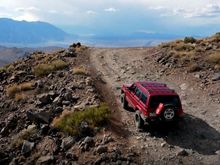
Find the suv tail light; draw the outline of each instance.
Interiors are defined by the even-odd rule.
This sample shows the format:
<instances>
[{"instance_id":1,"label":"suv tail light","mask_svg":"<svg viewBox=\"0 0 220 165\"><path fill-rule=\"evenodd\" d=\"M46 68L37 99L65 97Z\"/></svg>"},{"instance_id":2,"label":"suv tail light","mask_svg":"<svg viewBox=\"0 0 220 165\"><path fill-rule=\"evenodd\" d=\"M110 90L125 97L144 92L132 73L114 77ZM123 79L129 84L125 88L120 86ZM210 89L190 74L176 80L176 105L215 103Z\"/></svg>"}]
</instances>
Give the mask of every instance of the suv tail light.
<instances>
[{"instance_id":1,"label":"suv tail light","mask_svg":"<svg viewBox=\"0 0 220 165\"><path fill-rule=\"evenodd\" d=\"M164 108L164 104L162 103L161 102L156 110L156 114L159 115L160 115Z\"/></svg>"}]
</instances>

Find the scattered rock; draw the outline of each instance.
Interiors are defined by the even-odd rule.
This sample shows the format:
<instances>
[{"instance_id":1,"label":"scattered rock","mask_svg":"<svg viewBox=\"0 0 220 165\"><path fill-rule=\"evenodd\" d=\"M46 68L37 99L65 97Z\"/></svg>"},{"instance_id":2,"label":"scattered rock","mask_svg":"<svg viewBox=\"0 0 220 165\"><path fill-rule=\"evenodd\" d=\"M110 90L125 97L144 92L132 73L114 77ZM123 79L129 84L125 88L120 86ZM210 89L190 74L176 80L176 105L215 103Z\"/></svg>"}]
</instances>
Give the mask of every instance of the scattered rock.
<instances>
[{"instance_id":1,"label":"scattered rock","mask_svg":"<svg viewBox=\"0 0 220 165\"><path fill-rule=\"evenodd\" d=\"M83 144L88 144L90 146L94 144L94 139L91 137L89 137L87 136L82 143Z\"/></svg>"},{"instance_id":2,"label":"scattered rock","mask_svg":"<svg viewBox=\"0 0 220 165\"><path fill-rule=\"evenodd\" d=\"M36 165L45 165L49 164L53 162L54 158L53 156L43 156L41 157L37 160Z\"/></svg>"},{"instance_id":3,"label":"scattered rock","mask_svg":"<svg viewBox=\"0 0 220 165\"><path fill-rule=\"evenodd\" d=\"M55 138L49 137L51 136L47 136L45 137L44 137L42 141L36 145L36 151L40 153L42 154L40 155L53 155L56 151L57 153L58 147L58 145L54 139Z\"/></svg>"},{"instance_id":4,"label":"scattered rock","mask_svg":"<svg viewBox=\"0 0 220 165\"><path fill-rule=\"evenodd\" d=\"M67 106L71 104L71 102L69 101L62 101L62 105L67 105Z\"/></svg>"},{"instance_id":5,"label":"scattered rock","mask_svg":"<svg viewBox=\"0 0 220 165\"><path fill-rule=\"evenodd\" d=\"M180 85L180 89L182 90L186 90L188 86L186 85L188 84L184 83Z\"/></svg>"},{"instance_id":6,"label":"scattered rock","mask_svg":"<svg viewBox=\"0 0 220 165\"><path fill-rule=\"evenodd\" d=\"M70 147L71 149L71 147L75 142L74 138L72 137L67 137L62 139L61 148L64 150L68 150Z\"/></svg>"},{"instance_id":7,"label":"scattered rock","mask_svg":"<svg viewBox=\"0 0 220 165\"><path fill-rule=\"evenodd\" d=\"M18 120L18 117L16 115L12 114L11 113L7 119L6 118L6 123L5 127L2 128L0 134L3 136L7 136L10 132L12 130L16 128Z\"/></svg>"},{"instance_id":8,"label":"scattered rock","mask_svg":"<svg viewBox=\"0 0 220 165\"><path fill-rule=\"evenodd\" d=\"M44 94L38 95L38 98L41 104L45 105L51 103L52 102L52 98L51 98L50 94L46 93L48 94Z\"/></svg>"},{"instance_id":9,"label":"scattered rock","mask_svg":"<svg viewBox=\"0 0 220 165\"><path fill-rule=\"evenodd\" d=\"M194 77L200 79L201 77L201 75L199 74L195 74Z\"/></svg>"},{"instance_id":10,"label":"scattered rock","mask_svg":"<svg viewBox=\"0 0 220 165\"><path fill-rule=\"evenodd\" d=\"M178 151L176 155L179 156L188 156L188 152L184 149L180 149L182 150Z\"/></svg>"},{"instance_id":11,"label":"scattered rock","mask_svg":"<svg viewBox=\"0 0 220 165\"><path fill-rule=\"evenodd\" d=\"M103 139L102 140L102 144L106 144L113 141L113 139L111 135L104 135Z\"/></svg>"},{"instance_id":12,"label":"scattered rock","mask_svg":"<svg viewBox=\"0 0 220 165\"><path fill-rule=\"evenodd\" d=\"M42 124L46 124L50 123L50 113L46 112L43 112L35 113L31 111L27 111L26 115L27 115L28 120L29 120L37 124L44 123Z\"/></svg>"},{"instance_id":13,"label":"scattered rock","mask_svg":"<svg viewBox=\"0 0 220 165\"><path fill-rule=\"evenodd\" d=\"M47 135L50 129L49 125L45 124L43 124L42 126L41 124L40 131L41 135Z\"/></svg>"},{"instance_id":14,"label":"scattered rock","mask_svg":"<svg viewBox=\"0 0 220 165\"><path fill-rule=\"evenodd\" d=\"M216 81L220 80L220 71L219 73L215 73L212 78L212 81Z\"/></svg>"},{"instance_id":15,"label":"scattered rock","mask_svg":"<svg viewBox=\"0 0 220 165\"><path fill-rule=\"evenodd\" d=\"M78 160L78 156L75 154L71 152L67 152L66 154L66 158L72 160L73 161L77 161Z\"/></svg>"},{"instance_id":16,"label":"scattered rock","mask_svg":"<svg viewBox=\"0 0 220 165\"><path fill-rule=\"evenodd\" d=\"M79 147L81 150L82 151L86 151L90 148L95 146L95 143L93 138L92 137L88 137L88 135L81 143Z\"/></svg>"},{"instance_id":17,"label":"scattered rock","mask_svg":"<svg viewBox=\"0 0 220 165\"><path fill-rule=\"evenodd\" d=\"M219 150L215 152L217 155L220 155L220 150Z\"/></svg>"},{"instance_id":18,"label":"scattered rock","mask_svg":"<svg viewBox=\"0 0 220 165\"><path fill-rule=\"evenodd\" d=\"M22 154L26 154L32 151L33 147L34 147L35 143L27 141L28 140L24 140L21 151Z\"/></svg>"},{"instance_id":19,"label":"scattered rock","mask_svg":"<svg viewBox=\"0 0 220 165\"><path fill-rule=\"evenodd\" d=\"M161 142L161 146L162 148L166 146L166 142L162 143Z\"/></svg>"},{"instance_id":20,"label":"scattered rock","mask_svg":"<svg viewBox=\"0 0 220 165\"><path fill-rule=\"evenodd\" d=\"M99 154L100 154L104 153L108 151L108 147L106 146L101 145L97 147L95 151Z\"/></svg>"}]
</instances>

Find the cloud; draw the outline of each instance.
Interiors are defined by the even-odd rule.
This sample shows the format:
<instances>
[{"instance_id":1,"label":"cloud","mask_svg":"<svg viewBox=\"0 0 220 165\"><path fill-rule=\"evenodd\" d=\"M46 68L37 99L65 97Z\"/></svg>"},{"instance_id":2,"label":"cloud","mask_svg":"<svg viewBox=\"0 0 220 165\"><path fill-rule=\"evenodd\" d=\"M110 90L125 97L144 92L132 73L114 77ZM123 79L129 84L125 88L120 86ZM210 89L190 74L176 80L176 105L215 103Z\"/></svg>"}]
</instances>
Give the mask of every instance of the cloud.
<instances>
[{"instance_id":1,"label":"cloud","mask_svg":"<svg viewBox=\"0 0 220 165\"><path fill-rule=\"evenodd\" d=\"M20 21L26 20L27 21L39 21L40 20L36 15L28 13L25 13L16 17L13 17L13 19Z\"/></svg>"},{"instance_id":2,"label":"cloud","mask_svg":"<svg viewBox=\"0 0 220 165\"><path fill-rule=\"evenodd\" d=\"M202 7L188 8L168 8L163 6L159 6L149 7L149 9L153 10L158 11L160 12L160 16L166 17L175 16L181 16L185 18L197 18L214 17L220 17L220 5L216 4L207 4Z\"/></svg>"},{"instance_id":3,"label":"cloud","mask_svg":"<svg viewBox=\"0 0 220 165\"><path fill-rule=\"evenodd\" d=\"M118 9L111 7L109 8L104 9L104 11L109 12L117 12L118 10Z\"/></svg>"},{"instance_id":4,"label":"cloud","mask_svg":"<svg viewBox=\"0 0 220 165\"><path fill-rule=\"evenodd\" d=\"M92 10L89 10L85 12L89 15L93 15L97 14L97 12Z\"/></svg>"},{"instance_id":5,"label":"cloud","mask_svg":"<svg viewBox=\"0 0 220 165\"><path fill-rule=\"evenodd\" d=\"M32 6L31 7L23 8L25 7L16 8L15 11L18 12L31 12L40 11L40 9Z\"/></svg>"},{"instance_id":6,"label":"cloud","mask_svg":"<svg viewBox=\"0 0 220 165\"><path fill-rule=\"evenodd\" d=\"M48 13L53 14L57 14L59 12L56 10L52 10L54 9L50 10L49 9Z\"/></svg>"},{"instance_id":7,"label":"cloud","mask_svg":"<svg viewBox=\"0 0 220 165\"><path fill-rule=\"evenodd\" d=\"M152 6L150 7L149 8L149 9L154 10L162 10L167 8L163 6Z\"/></svg>"}]
</instances>

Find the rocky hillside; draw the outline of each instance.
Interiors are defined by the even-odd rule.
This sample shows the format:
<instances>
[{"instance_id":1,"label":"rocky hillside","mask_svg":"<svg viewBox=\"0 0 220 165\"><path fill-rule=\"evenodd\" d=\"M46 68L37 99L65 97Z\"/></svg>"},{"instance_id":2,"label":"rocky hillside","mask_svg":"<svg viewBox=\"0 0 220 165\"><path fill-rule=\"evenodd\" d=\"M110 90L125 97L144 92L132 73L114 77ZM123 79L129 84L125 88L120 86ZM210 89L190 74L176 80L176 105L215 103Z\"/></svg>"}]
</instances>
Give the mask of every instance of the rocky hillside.
<instances>
[{"instance_id":1,"label":"rocky hillside","mask_svg":"<svg viewBox=\"0 0 220 165\"><path fill-rule=\"evenodd\" d=\"M187 37L183 40L177 40L172 42L166 43L161 44L157 49L158 52L154 55L154 57L157 63L164 67L163 72L171 70L171 69L180 70L186 75L192 75L193 79L200 83L200 89L207 89L209 95L211 96L215 95L218 99L220 96L220 90L218 82L220 79L220 33L216 33L215 35L202 39L196 39L192 37Z\"/></svg>"},{"instance_id":2,"label":"rocky hillside","mask_svg":"<svg viewBox=\"0 0 220 165\"><path fill-rule=\"evenodd\" d=\"M135 157L134 153L130 154L117 147L121 140L117 141L107 128L110 111L108 106L97 92L95 84L96 80L90 76L90 70L88 67L88 59L85 54L86 48L79 43L71 45L66 51L65 49L49 54L41 52L36 52L22 59L4 67L0 71L0 133L0 164L33 164L34 161L37 164L70 164L74 163L83 164L99 164L104 161L109 162L135 162Z\"/></svg>"},{"instance_id":3,"label":"rocky hillside","mask_svg":"<svg viewBox=\"0 0 220 165\"><path fill-rule=\"evenodd\" d=\"M157 58L158 62L170 68L174 67L175 68L182 68L184 67L188 72L207 71L211 71L216 72L220 71L220 33L216 33L214 36L202 39L195 39L192 37L187 37L186 36L184 40L177 40L169 43L165 43L160 45L159 49L161 49L161 57Z\"/></svg>"}]
</instances>

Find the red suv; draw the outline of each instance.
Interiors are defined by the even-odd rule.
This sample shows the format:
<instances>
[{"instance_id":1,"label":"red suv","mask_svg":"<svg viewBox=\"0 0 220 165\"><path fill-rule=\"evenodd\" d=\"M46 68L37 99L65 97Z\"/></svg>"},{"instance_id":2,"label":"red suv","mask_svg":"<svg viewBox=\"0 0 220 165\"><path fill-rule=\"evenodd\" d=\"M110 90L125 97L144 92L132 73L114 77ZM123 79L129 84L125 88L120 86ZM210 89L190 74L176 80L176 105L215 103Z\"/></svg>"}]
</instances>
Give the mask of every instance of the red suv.
<instances>
[{"instance_id":1,"label":"red suv","mask_svg":"<svg viewBox=\"0 0 220 165\"><path fill-rule=\"evenodd\" d=\"M155 82L139 81L140 82L136 82L131 85L123 85L121 89L121 100L123 108L126 109L130 106L131 107L136 111L135 116L136 125L138 128L142 128L144 124L145 121L149 123L152 121L158 120L167 122L174 121L183 115L183 111L180 99L177 93L173 90L167 87L167 85L165 84Z\"/></svg>"}]
</instances>

